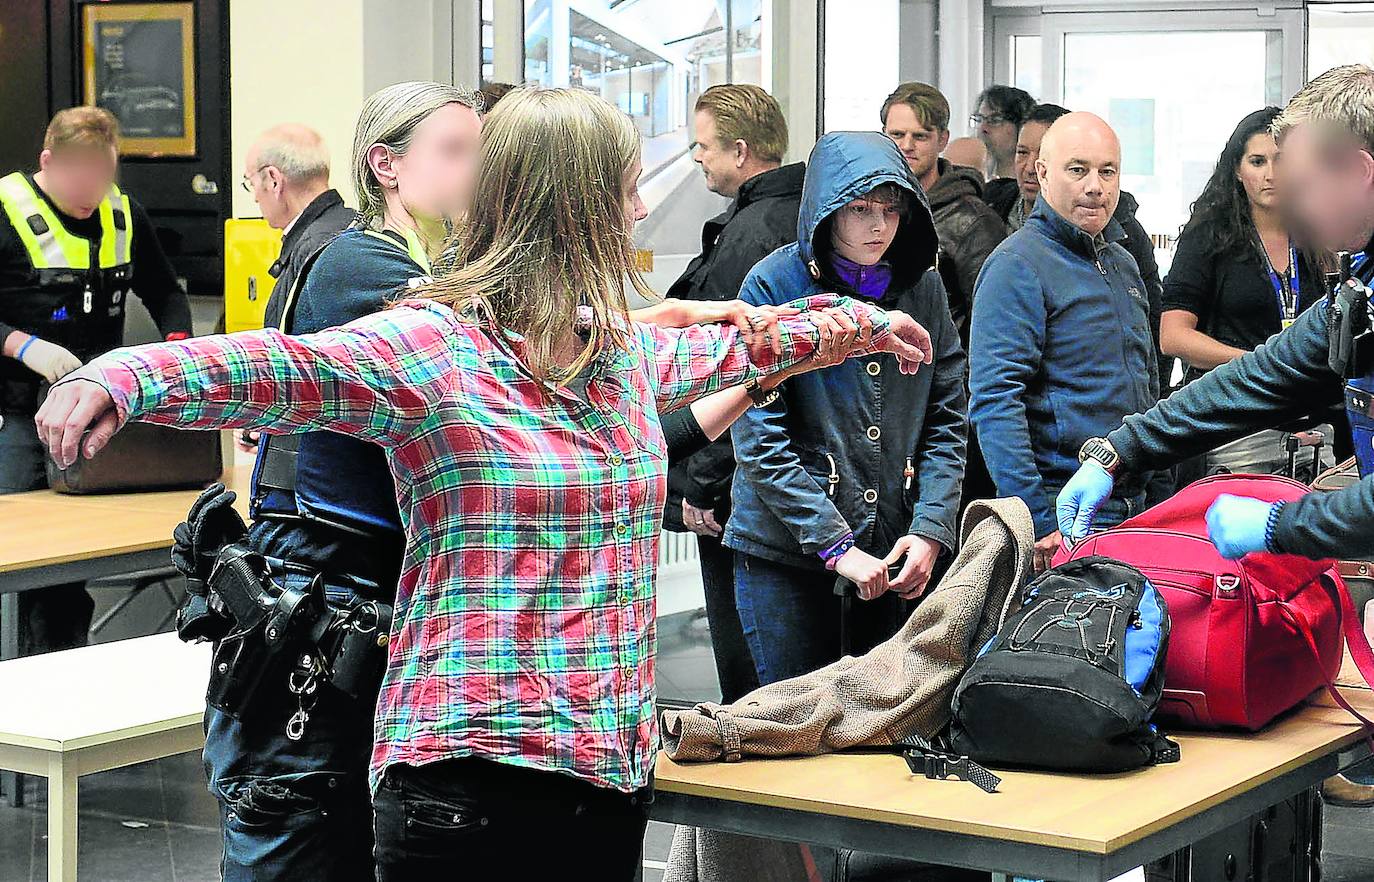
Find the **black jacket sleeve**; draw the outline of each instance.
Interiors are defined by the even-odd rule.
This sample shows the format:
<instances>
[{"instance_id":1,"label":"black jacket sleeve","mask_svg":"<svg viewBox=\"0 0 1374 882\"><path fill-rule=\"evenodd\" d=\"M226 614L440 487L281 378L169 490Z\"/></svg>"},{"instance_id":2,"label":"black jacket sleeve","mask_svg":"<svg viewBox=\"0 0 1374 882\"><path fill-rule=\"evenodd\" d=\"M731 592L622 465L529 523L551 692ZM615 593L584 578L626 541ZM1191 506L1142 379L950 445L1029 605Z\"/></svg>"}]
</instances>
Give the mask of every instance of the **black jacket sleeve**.
<instances>
[{"instance_id":1,"label":"black jacket sleeve","mask_svg":"<svg viewBox=\"0 0 1374 882\"><path fill-rule=\"evenodd\" d=\"M151 220L139 202L130 198L132 225L133 290L148 309L164 338L173 333L191 334L192 330L191 312L187 295L161 245Z\"/></svg>"},{"instance_id":2,"label":"black jacket sleeve","mask_svg":"<svg viewBox=\"0 0 1374 882\"><path fill-rule=\"evenodd\" d=\"M967 359L947 305L947 300L939 274L928 270L921 284L935 289L936 310L931 313L928 328L937 328L934 340L936 351L933 365L925 369L934 373L915 464L918 495L909 532L940 542L948 551L953 552L957 543L957 519L967 454L968 420Z\"/></svg>"},{"instance_id":3,"label":"black jacket sleeve","mask_svg":"<svg viewBox=\"0 0 1374 882\"><path fill-rule=\"evenodd\" d=\"M1008 235L1007 227L992 208L976 198L971 197L961 206L962 218L958 228L950 239L948 254L954 265L957 277L955 281L962 301L950 313L963 338L967 339L969 322L972 312L977 279L988 256Z\"/></svg>"},{"instance_id":4,"label":"black jacket sleeve","mask_svg":"<svg viewBox=\"0 0 1374 882\"><path fill-rule=\"evenodd\" d=\"M710 443L689 406L680 408L662 417L662 427L665 437L670 466L675 465L683 459L692 455Z\"/></svg>"},{"instance_id":5,"label":"black jacket sleeve","mask_svg":"<svg viewBox=\"0 0 1374 882\"><path fill-rule=\"evenodd\" d=\"M1149 309L1149 320L1156 353L1156 377L1159 390L1165 390L1168 385L1168 374L1174 360L1164 356L1161 349L1161 326L1163 287L1152 241L1141 223L1133 213L1121 224L1127 238L1121 243L1135 260L1144 285Z\"/></svg>"}]
</instances>

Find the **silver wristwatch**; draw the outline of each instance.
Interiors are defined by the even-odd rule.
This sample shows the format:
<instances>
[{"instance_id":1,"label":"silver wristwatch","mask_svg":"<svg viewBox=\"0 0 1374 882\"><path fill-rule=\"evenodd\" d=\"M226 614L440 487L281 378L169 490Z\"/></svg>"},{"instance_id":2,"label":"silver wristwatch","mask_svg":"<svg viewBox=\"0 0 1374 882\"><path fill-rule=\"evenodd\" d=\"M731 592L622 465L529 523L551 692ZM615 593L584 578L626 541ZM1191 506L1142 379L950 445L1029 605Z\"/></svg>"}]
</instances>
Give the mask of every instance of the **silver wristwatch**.
<instances>
[{"instance_id":1,"label":"silver wristwatch","mask_svg":"<svg viewBox=\"0 0 1374 882\"><path fill-rule=\"evenodd\" d=\"M1078 455L1079 462L1084 463L1089 460L1096 462L1109 474L1114 474L1120 463L1120 456L1113 446L1104 438L1096 437L1087 440L1082 446Z\"/></svg>"}]
</instances>

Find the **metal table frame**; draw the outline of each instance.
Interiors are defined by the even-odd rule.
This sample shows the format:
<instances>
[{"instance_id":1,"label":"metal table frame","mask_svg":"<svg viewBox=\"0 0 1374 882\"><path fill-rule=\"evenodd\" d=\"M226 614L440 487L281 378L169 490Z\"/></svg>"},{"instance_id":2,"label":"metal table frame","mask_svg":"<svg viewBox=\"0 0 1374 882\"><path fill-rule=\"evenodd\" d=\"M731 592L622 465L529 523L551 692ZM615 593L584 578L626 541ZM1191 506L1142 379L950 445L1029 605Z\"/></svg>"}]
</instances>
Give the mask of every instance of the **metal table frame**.
<instances>
[{"instance_id":1,"label":"metal table frame","mask_svg":"<svg viewBox=\"0 0 1374 882\"><path fill-rule=\"evenodd\" d=\"M1014 875L1065 882L1105 882L1142 865L1186 849L1191 845L1247 821L1251 816L1321 784L1328 777L1371 755L1369 744L1362 740L1349 747L1329 753L1246 791L1167 826L1116 851L1103 854L801 810L781 808L716 797L696 796L659 789L650 810L653 820L780 840L851 849L934 864L994 872L995 876ZM951 787L969 785L949 781Z\"/></svg>"},{"instance_id":2,"label":"metal table frame","mask_svg":"<svg viewBox=\"0 0 1374 882\"><path fill-rule=\"evenodd\" d=\"M84 581L163 566L169 562L169 548L155 548L140 551L120 553L0 573L0 661L18 657L19 643L18 598L20 593L66 583ZM22 775L9 771L0 771L0 788L9 804L16 807L23 805L24 799Z\"/></svg>"}]
</instances>

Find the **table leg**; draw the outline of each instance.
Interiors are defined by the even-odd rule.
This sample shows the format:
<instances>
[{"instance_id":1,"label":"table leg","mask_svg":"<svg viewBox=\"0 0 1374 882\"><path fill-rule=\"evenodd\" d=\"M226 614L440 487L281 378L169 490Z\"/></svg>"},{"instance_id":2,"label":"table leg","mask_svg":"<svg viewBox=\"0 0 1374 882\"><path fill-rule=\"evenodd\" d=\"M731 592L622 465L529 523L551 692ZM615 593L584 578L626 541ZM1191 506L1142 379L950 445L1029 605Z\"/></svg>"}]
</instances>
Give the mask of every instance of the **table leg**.
<instances>
[{"instance_id":1,"label":"table leg","mask_svg":"<svg viewBox=\"0 0 1374 882\"><path fill-rule=\"evenodd\" d=\"M12 659L18 657L19 643L18 592L7 592L0 595L0 661ZM24 785L23 776L12 772L0 772L0 789L12 807L21 807L24 802Z\"/></svg>"},{"instance_id":2,"label":"table leg","mask_svg":"<svg viewBox=\"0 0 1374 882\"><path fill-rule=\"evenodd\" d=\"M56 755L49 760L48 789L48 882L77 882L78 842L78 813L77 809L78 781L74 763L65 762L61 755Z\"/></svg>"}]
</instances>

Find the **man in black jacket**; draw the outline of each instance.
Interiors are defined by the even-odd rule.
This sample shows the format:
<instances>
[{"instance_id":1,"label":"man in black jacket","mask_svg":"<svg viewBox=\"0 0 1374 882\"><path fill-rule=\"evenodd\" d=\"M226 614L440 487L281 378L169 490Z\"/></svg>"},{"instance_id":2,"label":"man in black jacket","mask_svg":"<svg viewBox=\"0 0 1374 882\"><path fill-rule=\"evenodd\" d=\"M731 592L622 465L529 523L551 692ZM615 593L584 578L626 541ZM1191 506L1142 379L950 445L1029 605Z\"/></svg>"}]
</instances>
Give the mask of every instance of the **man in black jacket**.
<instances>
[{"instance_id":1,"label":"man in black jacket","mask_svg":"<svg viewBox=\"0 0 1374 882\"><path fill-rule=\"evenodd\" d=\"M737 298L743 280L755 264L779 248L795 240L805 164L781 165L789 134L778 103L765 91L754 85L730 84L709 88L696 102L694 160L701 166L708 189L735 200L724 213L704 223L701 251L667 293L668 297L697 300L729 300ZM735 461L728 435L670 468L665 528L697 533L708 620L723 699L728 703L758 686L754 665L742 633L734 598L733 554L719 543L728 516Z\"/></svg>"},{"instance_id":2,"label":"man in black jacket","mask_svg":"<svg viewBox=\"0 0 1374 882\"><path fill-rule=\"evenodd\" d=\"M280 327L286 302L306 261L354 221L358 213L346 206L339 193L329 187L330 167L327 147L318 132L299 124L283 124L265 131L247 152L242 185L253 197L269 227L284 231L279 256L268 270L275 280L265 311L264 322L265 327ZM237 434L239 447L246 452L254 452L259 432L245 431Z\"/></svg>"},{"instance_id":3,"label":"man in black jacket","mask_svg":"<svg viewBox=\"0 0 1374 882\"><path fill-rule=\"evenodd\" d=\"M949 296L949 308L965 350L968 346L968 327L975 284L984 261L1009 232L1004 221L982 200L983 180L979 171L953 165L939 156L948 144L950 108L947 99L936 88L921 82L903 83L885 100L880 115L884 133L896 143L928 198L939 239L937 267Z\"/></svg>"},{"instance_id":4,"label":"man in black jacket","mask_svg":"<svg viewBox=\"0 0 1374 882\"><path fill-rule=\"evenodd\" d=\"M123 345L126 307L133 292L146 305L164 339L185 339L192 329L189 301L142 205L114 184L118 166L118 123L106 109L78 106L57 112L48 126L36 173L14 172L0 179L0 388L0 495L47 487L45 460L33 420L44 385L53 383L88 360ZM79 581L19 595L19 649L22 655L86 645L94 602Z\"/></svg>"}]
</instances>

